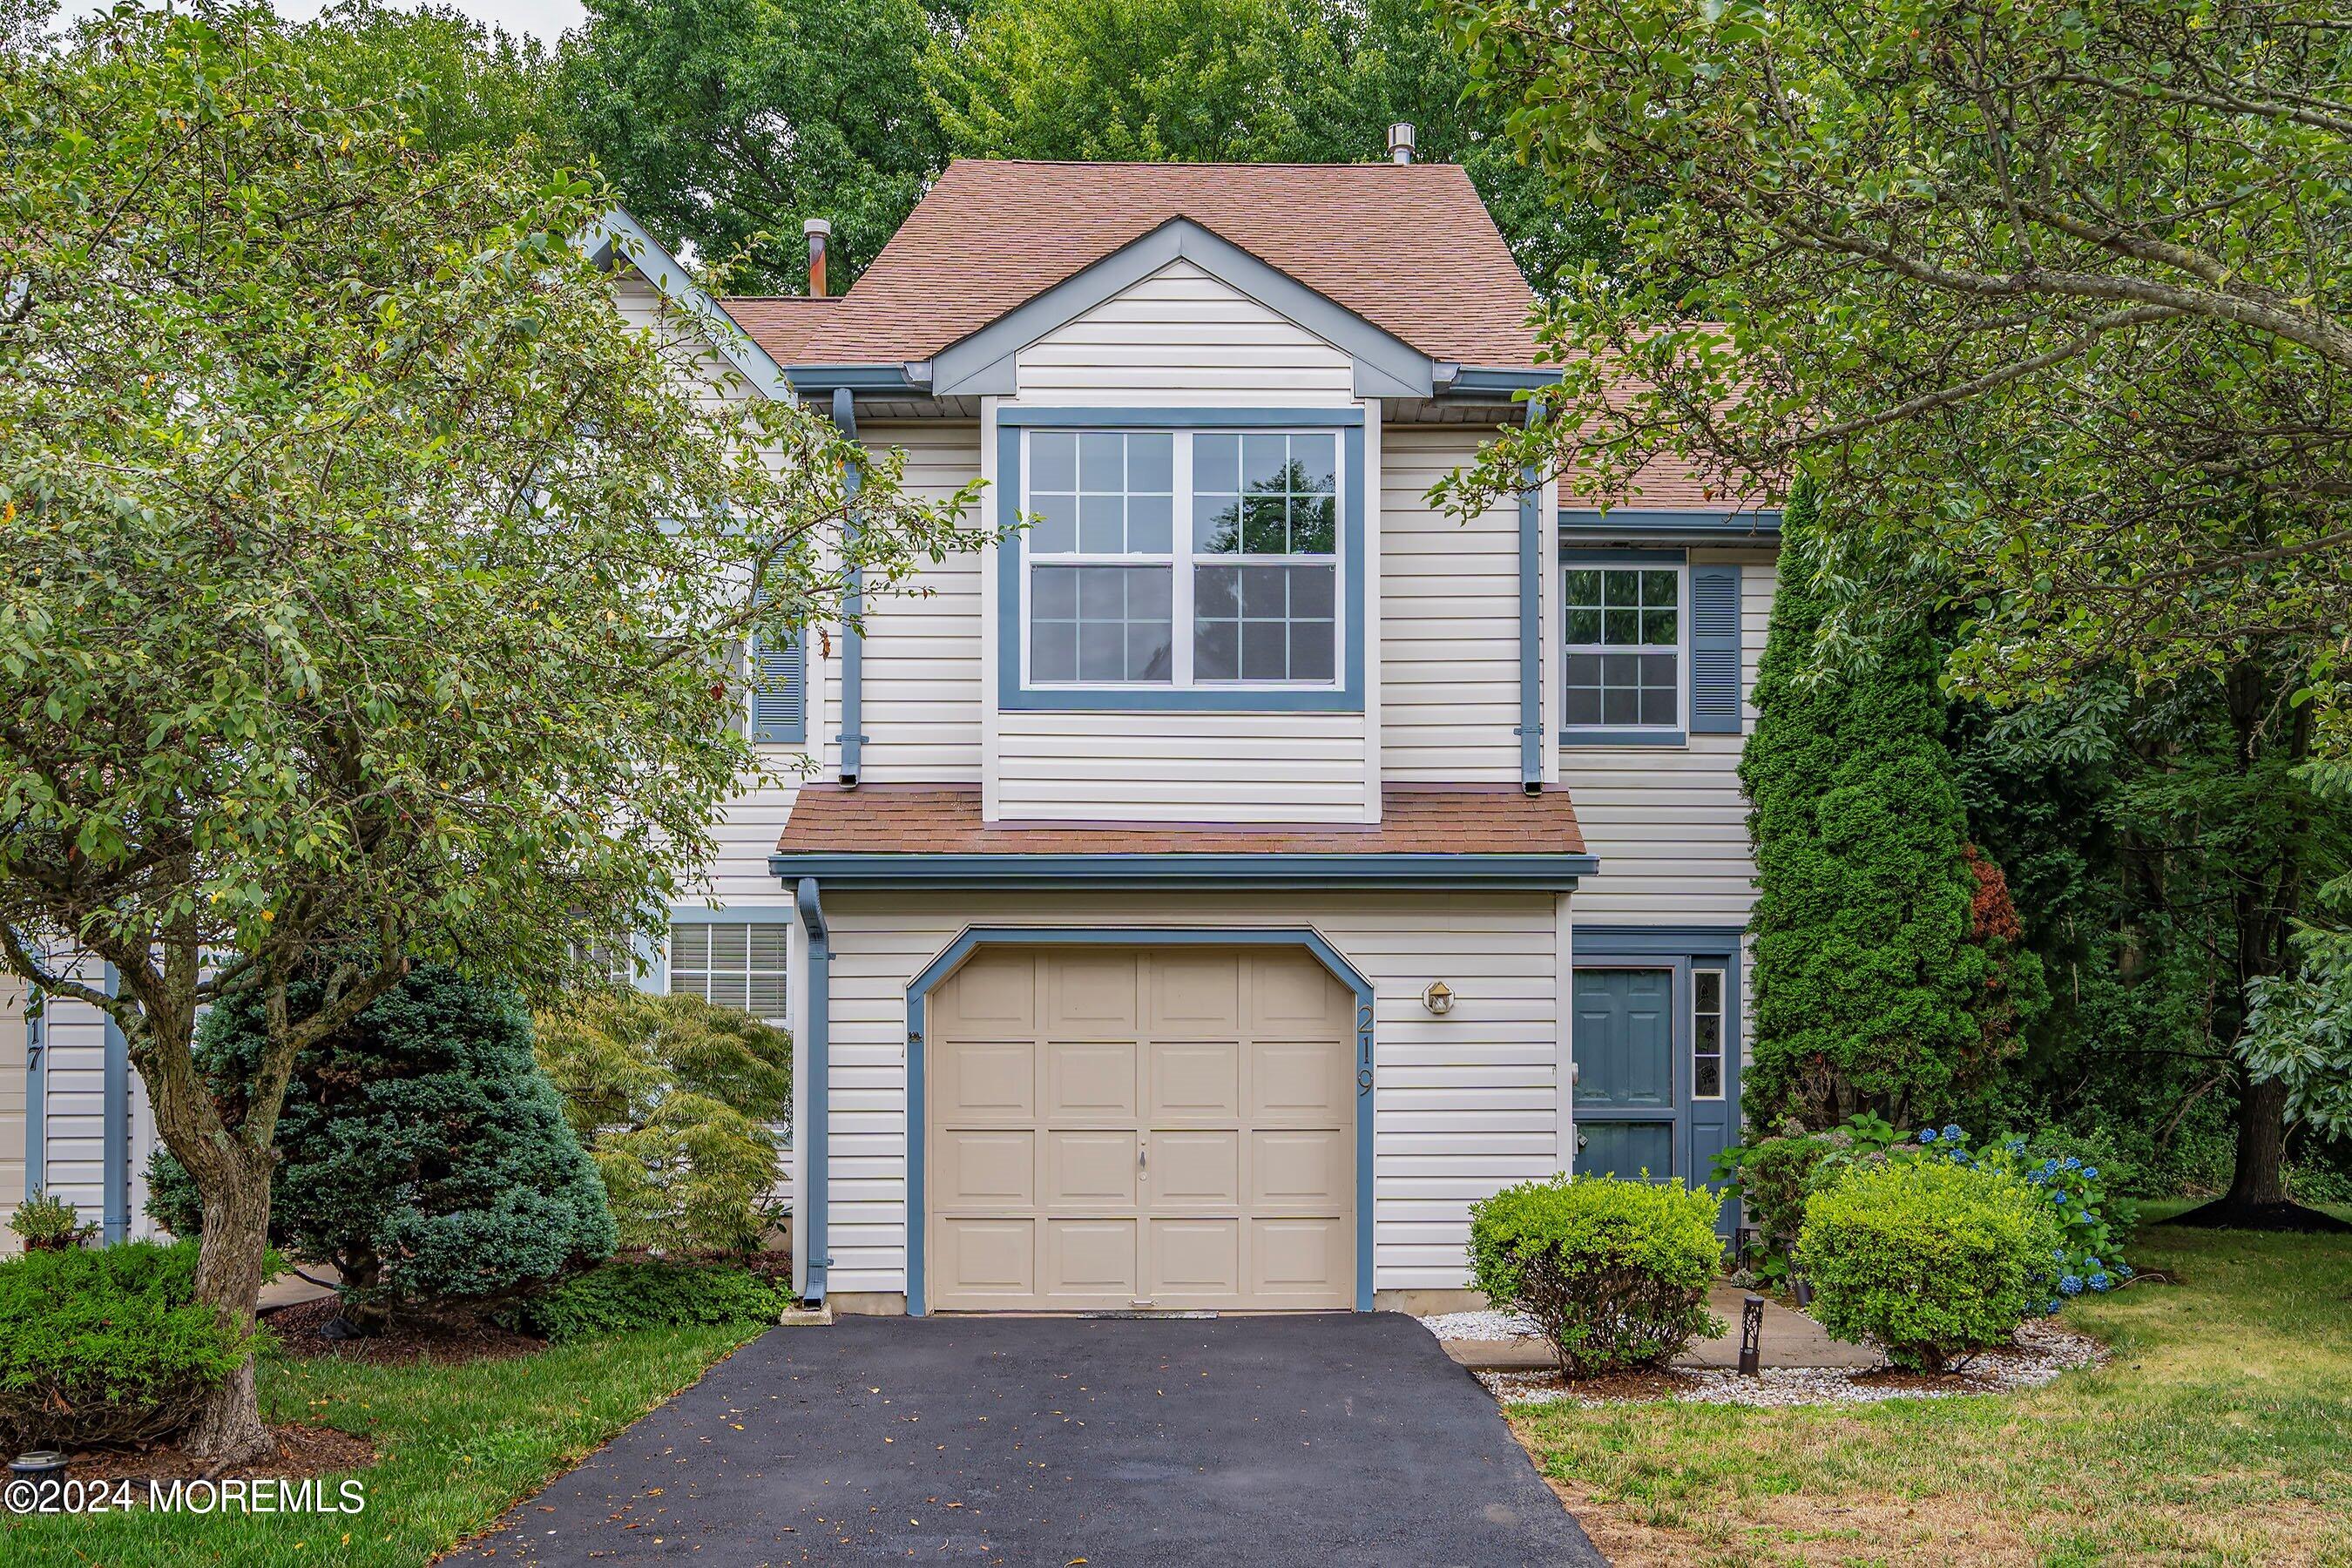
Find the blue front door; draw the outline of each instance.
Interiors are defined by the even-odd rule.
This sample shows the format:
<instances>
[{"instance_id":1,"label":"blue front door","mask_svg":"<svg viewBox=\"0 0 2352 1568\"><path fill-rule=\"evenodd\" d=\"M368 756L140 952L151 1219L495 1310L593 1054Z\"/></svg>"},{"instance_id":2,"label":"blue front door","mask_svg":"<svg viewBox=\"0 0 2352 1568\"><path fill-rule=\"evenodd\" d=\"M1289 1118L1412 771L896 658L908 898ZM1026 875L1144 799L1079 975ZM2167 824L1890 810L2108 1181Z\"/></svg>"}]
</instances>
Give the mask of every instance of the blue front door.
<instances>
[{"instance_id":1,"label":"blue front door","mask_svg":"<svg viewBox=\"0 0 2352 1568\"><path fill-rule=\"evenodd\" d=\"M1729 952L1721 956L1626 956L1577 969L1572 1041L1577 1069L1574 1107L1578 1173L1707 1183L1717 1153L1736 1138L1738 1122L1737 966Z\"/></svg>"}]
</instances>

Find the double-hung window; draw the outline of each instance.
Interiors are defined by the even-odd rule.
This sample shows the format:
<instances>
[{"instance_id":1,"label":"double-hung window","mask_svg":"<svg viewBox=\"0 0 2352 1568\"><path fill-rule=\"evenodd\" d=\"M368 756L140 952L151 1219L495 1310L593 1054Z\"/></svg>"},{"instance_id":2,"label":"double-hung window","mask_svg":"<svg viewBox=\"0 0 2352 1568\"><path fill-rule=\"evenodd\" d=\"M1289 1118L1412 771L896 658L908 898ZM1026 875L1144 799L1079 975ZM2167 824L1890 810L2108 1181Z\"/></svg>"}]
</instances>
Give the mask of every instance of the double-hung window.
<instances>
[{"instance_id":1,"label":"double-hung window","mask_svg":"<svg viewBox=\"0 0 2352 1568\"><path fill-rule=\"evenodd\" d=\"M1039 428L1026 432L1024 650L1025 684L1032 689L1118 687L1176 690L1334 689L1339 682L1342 641L1340 436L1335 430L1067 430Z\"/></svg>"},{"instance_id":2,"label":"double-hung window","mask_svg":"<svg viewBox=\"0 0 2352 1568\"><path fill-rule=\"evenodd\" d=\"M1570 564L1565 570L1564 727L1570 731L1599 730L1675 733L1681 730L1686 674L1684 568L1677 564Z\"/></svg>"}]
</instances>

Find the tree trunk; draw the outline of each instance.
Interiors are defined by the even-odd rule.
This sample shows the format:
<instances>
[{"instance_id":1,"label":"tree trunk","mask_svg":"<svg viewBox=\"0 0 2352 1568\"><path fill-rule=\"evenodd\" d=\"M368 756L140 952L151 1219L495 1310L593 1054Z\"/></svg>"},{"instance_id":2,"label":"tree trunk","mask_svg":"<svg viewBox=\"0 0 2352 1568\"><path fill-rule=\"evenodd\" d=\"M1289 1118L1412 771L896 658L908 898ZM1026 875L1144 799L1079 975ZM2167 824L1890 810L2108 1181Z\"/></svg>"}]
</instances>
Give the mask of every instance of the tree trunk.
<instances>
[{"instance_id":1,"label":"tree trunk","mask_svg":"<svg viewBox=\"0 0 2352 1568\"><path fill-rule=\"evenodd\" d=\"M220 1153L210 1179L198 1178L203 1202L203 1226L194 1285L197 1301L211 1307L222 1322L241 1333L252 1329L266 1262L270 1192L270 1161L266 1153L256 1159L239 1148ZM215 1473L276 1455L278 1446L259 1414L255 1362L249 1355L238 1371L208 1399L184 1444L189 1452L210 1461Z\"/></svg>"},{"instance_id":2,"label":"tree trunk","mask_svg":"<svg viewBox=\"0 0 2352 1568\"><path fill-rule=\"evenodd\" d=\"M2236 1157L2231 1184L2224 1201L2234 1205L2268 1205L2286 1203L2284 1174L2286 1087L2282 1082L2248 1082L2242 1089L2238 1116Z\"/></svg>"}]
</instances>

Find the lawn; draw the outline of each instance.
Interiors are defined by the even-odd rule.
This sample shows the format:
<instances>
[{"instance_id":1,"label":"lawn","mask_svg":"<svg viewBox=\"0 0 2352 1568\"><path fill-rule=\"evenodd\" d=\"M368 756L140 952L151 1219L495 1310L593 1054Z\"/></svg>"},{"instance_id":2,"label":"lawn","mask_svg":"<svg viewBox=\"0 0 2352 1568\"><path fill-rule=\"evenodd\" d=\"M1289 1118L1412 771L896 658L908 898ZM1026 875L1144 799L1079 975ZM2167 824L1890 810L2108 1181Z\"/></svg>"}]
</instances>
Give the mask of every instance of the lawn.
<instances>
[{"instance_id":1,"label":"lawn","mask_svg":"<svg viewBox=\"0 0 2352 1568\"><path fill-rule=\"evenodd\" d=\"M337 1427L370 1436L381 1461L361 1476L368 1487L364 1511L350 1517L245 1517L137 1514L8 1521L0 1526L0 1563L86 1568L173 1568L215 1563L244 1568L323 1568L354 1565L413 1568L494 1521L509 1506L684 1387L750 1336L744 1330L697 1329L646 1331L571 1344L520 1359L439 1366L368 1367L325 1361L267 1360L262 1370L262 1396L269 1418Z\"/></svg>"},{"instance_id":2,"label":"lawn","mask_svg":"<svg viewBox=\"0 0 2352 1568\"><path fill-rule=\"evenodd\" d=\"M2101 1563L2352 1564L2352 1237L2281 1237L2155 1228L2142 1229L2131 1260L2176 1278L2070 1306L2063 1319L2113 1346L2112 1361L2025 1394L1779 1411L1655 1404L1589 1409L1552 1405L1514 1422L1540 1468L1570 1500L1600 1547L1618 1564Z\"/></svg>"}]
</instances>

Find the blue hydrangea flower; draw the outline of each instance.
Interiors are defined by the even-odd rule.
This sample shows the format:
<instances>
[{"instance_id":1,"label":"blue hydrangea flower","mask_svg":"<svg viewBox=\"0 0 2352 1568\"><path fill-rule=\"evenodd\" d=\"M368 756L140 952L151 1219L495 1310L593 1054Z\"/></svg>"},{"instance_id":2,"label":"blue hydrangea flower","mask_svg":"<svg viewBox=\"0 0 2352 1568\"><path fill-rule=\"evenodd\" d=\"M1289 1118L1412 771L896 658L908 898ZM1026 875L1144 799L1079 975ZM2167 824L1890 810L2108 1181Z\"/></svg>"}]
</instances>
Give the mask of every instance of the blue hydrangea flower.
<instances>
[{"instance_id":1,"label":"blue hydrangea flower","mask_svg":"<svg viewBox=\"0 0 2352 1568\"><path fill-rule=\"evenodd\" d=\"M2063 1277L2058 1283L2058 1289L2063 1295L2069 1297L2079 1295L2084 1288L2083 1279L2079 1276L2069 1274Z\"/></svg>"},{"instance_id":2,"label":"blue hydrangea flower","mask_svg":"<svg viewBox=\"0 0 2352 1568\"><path fill-rule=\"evenodd\" d=\"M2084 1167L2081 1173L2083 1179L2086 1181L2095 1181L2098 1177L2099 1173L2097 1167Z\"/></svg>"},{"instance_id":3,"label":"blue hydrangea flower","mask_svg":"<svg viewBox=\"0 0 2352 1568\"><path fill-rule=\"evenodd\" d=\"M2135 1271L2129 1265L2119 1263L2114 1267L2113 1272L2117 1276L2124 1279L2128 1279L2132 1277Z\"/></svg>"},{"instance_id":4,"label":"blue hydrangea flower","mask_svg":"<svg viewBox=\"0 0 2352 1568\"><path fill-rule=\"evenodd\" d=\"M2069 1171L2078 1170L2082 1168L2082 1163L2078 1157L2067 1156L2063 1163L2063 1168Z\"/></svg>"},{"instance_id":5,"label":"blue hydrangea flower","mask_svg":"<svg viewBox=\"0 0 2352 1568\"><path fill-rule=\"evenodd\" d=\"M1956 1124L1948 1124L1942 1129L1942 1135L1947 1141L1957 1142L1961 1141L1965 1136L1964 1130Z\"/></svg>"},{"instance_id":6,"label":"blue hydrangea flower","mask_svg":"<svg viewBox=\"0 0 2352 1568\"><path fill-rule=\"evenodd\" d=\"M2045 1315L2056 1315L2061 1310L2062 1302L2054 1298L2045 1302L2042 1309Z\"/></svg>"},{"instance_id":7,"label":"blue hydrangea flower","mask_svg":"<svg viewBox=\"0 0 2352 1568\"><path fill-rule=\"evenodd\" d=\"M2103 1271L2105 1267L2098 1258L2092 1258L2086 1260L2085 1267L2088 1271L2095 1274Z\"/></svg>"},{"instance_id":8,"label":"blue hydrangea flower","mask_svg":"<svg viewBox=\"0 0 2352 1568\"><path fill-rule=\"evenodd\" d=\"M1932 1144L1937 1142L1938 1134L1933 1127L1920 1130L1917 1140L1923 1144Z\"/></svg>"},{"instance_id":9,"label":"blue hydrangea flower","mask_svg":"<svg viewBox=\"0 0 2352 1568\"><path fill-rule=\"evenodd\" d=\"M2062 1189L2053 1189L2051 1194L2053 1203L2062 1208L2068 1203L2067 1194Z\"/></svg>"},{"instance_id":10,"label":"blue hydrangea flower","mask_svg":"<svg viewBox=\"0 0 2352 1568\"><path fill-rule=\"evenodd\" d=\"M2104 1292L2112 1289L2113 1281L2105 1272L2095 1272L2087 1279L2090 1289L2096 1292Z\"/></svg>"}]
</instances>

